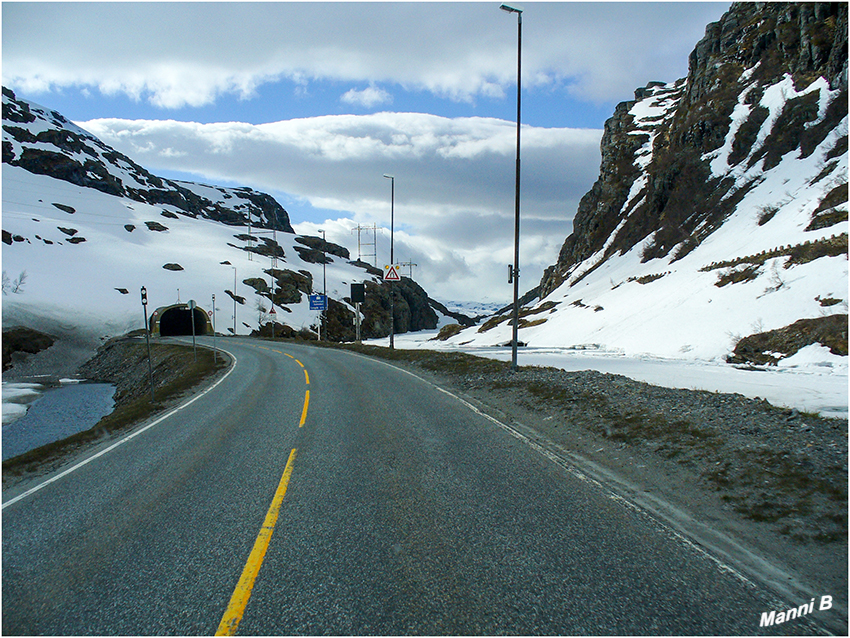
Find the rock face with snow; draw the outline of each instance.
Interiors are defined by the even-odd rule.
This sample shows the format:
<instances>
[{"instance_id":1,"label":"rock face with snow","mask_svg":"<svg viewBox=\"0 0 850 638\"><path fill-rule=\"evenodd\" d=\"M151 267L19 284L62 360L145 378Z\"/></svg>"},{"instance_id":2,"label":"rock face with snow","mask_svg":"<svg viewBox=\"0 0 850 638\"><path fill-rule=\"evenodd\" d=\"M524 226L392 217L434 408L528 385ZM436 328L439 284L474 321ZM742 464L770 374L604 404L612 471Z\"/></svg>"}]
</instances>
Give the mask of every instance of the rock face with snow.
<instances>
[{"instance_id":1,"label":"rock face with snow","mask_svg":"<svg viewBox=\"0 0 850 638\"><path fill-rule=\"evenodd\" d=\"M582 200L574 222L574 231L564 244L557 262L541 280L541 297L545 297L593 255L597 266L610 256L624 253L650 238L643 248L643 262L671 256L675 261L689 253L727 220L742 202L790 152L794 159L805 159L820 151L825 173L810 176L830 185L841 172L837 159L847 151L846 126L827 149L820 146L838 132L847 114L847 5L842 3L806 4L735 4L720 22L708 26L706 36L691 53L689 77L667 86L656 82L636 91L635 101L620 104L606 125L602 145L602 163L599 180ZM847 183L842 181L829 202L846 203ZM818 224L825 223L823 211L818 211Z\"/></svg>"},{"instance_id":2,"label":"rock face with snow","mask_svg":"<svg viewBox=\"0 0 850 638\"><path fill-rule=\"evenodd\" d=\"M577 208L573 231L539 284L539 299L521 311L520 340L532 346L599 348L632 354L713 359L731 358L736 343L747 335L773 333L803 320L838 315L844 320L823 323L839 333L807 344L825 351L825 358L846 355L848 187L847 3L735 3L719 22L710 25L690 56L688 77L671 83L654 82L636 91L634 100L620 104L605 125L599 178ZM498 316L477 330L462 331L453 342L485 345L503 343L510 339L508 316ZM795 353L776 350L773 362ZM809 335L823 332L806 328Z\"/></svg>"}]
</instances>

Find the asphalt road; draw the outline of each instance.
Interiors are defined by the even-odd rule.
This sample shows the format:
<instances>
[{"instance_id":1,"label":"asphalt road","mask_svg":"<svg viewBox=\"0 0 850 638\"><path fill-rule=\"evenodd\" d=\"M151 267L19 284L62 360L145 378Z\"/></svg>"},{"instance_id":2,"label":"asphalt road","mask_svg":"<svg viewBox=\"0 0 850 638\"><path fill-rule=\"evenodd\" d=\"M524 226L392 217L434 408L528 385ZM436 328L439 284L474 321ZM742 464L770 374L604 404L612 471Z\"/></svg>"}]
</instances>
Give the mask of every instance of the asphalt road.
<instances>
[{"instance_id":1,"label":"asphalt road","mask_svg":"<svg viewBox=\"0 0 850 638\"><path fill-rule=\"evenodd\" d=\"M641 511L562 467L461 402L420 379L380 362L338 351L241 339L219 340L239 361L223 382L180 411L69 474L18 501L4 492L2 516L2 628L4 634L211 634L222 630L244 634L429 634L758 634L761 613L810 602L781 603L763 588L745 580ZM769 628L774 633L806 633L813 630L805 618Z\"/></svg>"}]
</instances>

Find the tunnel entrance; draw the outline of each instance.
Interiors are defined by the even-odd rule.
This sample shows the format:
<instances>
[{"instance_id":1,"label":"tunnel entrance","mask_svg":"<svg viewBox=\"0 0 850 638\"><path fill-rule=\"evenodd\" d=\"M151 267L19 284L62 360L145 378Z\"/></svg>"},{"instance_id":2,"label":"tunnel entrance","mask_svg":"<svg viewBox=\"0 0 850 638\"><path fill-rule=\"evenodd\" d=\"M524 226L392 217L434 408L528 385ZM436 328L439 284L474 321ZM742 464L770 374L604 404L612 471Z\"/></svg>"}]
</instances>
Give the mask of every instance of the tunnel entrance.
<instances>
[{"instance_id":1,"label":"tunnel entrance","mask_svg":"<svg viewBox=\"0 0 850 638\"><path fill-rule=\"evenodd\" d=\"M193 334L193 320L194 322L194 334L198 336L212 334L212 327L207 313L201 308L196 306L194 310L190 310L187 304L177 304L172 306L157 309L151 317L151 332L160 336L185 336Z\"/></svg>"}]
</instances>

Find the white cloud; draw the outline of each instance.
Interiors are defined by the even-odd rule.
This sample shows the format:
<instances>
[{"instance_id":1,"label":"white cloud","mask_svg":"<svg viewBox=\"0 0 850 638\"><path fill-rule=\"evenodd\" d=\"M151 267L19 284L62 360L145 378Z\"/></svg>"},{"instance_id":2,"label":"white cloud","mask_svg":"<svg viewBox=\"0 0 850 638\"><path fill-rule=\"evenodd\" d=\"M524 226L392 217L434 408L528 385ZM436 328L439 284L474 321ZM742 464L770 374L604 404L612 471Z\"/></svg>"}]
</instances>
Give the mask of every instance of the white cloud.
<instances>
[{"instance_id":1,"label":"white cloud","mask_svg":"<svg viewBox=\"0 0 850 638\"><path fill-rule=\"evenodd\" d=\"M341 96L342 103L370 108L379 105L392 103L392 95L384 90L374 86L371 86L367 88L359 91L355 89L351 89Z\"/></svg>"},{"instance_id":2,"label":"white cloud","mask_svg":"<svg viewBox=\"0 0 850 638\"><path fill-rule=\"evenodd\" d=\"M318 208L340 211L336 219L310 221L328 226L329 238L350 248L357 243L349 228L359 223L390 227L390 184L382 175L391 171L395 177L395 246L398 257L418 263L417 279L433 294L448 298L468 298L504 288L505 301L511 293L504 283L506 264L512 261L514 203L515 123L489 118L446 118L425 114L381 113L369 115L322 116L255 125L240 123L203 124L171 121L94 120L77 124L151 169L180 171L200 175L211 182L233 182L268 191L281 192ZM580 198L597 178L600 130L523 127L522 259L523 289L536 285L544 268L555 261L559 247L570 231L570 221ZM388 258L389 238L387 233L378 238L384 261ZM293 216L293 223L305 222Z\"/></svg>"},{"instance_id":3,"label":"white cloud","mask_svg":"<svg viewBox=\"0 0 850 638\"><path fill-rule=\"evenodd\" d=\"M261 84L287 78L296 81L303 93L305 81L322 80L391 84L468 102L480 97L502 97L515 80L515 23L492 3L288 3L21 3L3 5L3 84L32 95L65 87L96 88L106 94L120 93L167 108L208 105L225 93L249 99ZM673 80L686 74L688 55L709 21L718 19L728 4L690 3L601 3L545 2L526 5L523 22L523 65L526 87L566 84L576 96L595 101L621 100L649 79ZM363 103L387 103L380 89L370 88L345 94Z\"/></svg>"}]
</instances>

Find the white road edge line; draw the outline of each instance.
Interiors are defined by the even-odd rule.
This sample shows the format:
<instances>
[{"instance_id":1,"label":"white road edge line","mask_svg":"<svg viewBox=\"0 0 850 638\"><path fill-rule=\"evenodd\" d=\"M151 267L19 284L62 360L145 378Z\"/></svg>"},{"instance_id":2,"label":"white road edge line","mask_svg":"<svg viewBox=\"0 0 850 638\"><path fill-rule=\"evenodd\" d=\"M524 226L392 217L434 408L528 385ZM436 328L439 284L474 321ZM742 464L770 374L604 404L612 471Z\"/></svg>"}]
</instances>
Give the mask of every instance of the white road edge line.
<instances>
[{"instance_id":1,"label":"white road edge line","mask_svg":"<svg viewBox=\"0 0 850 638\"><path fill-rule=\"evenodd\" d=\"M238 358L230 352L218 347L219 351L224 352L233 358L233 362L229 370L217 381L211 386L189 400L142 428L121 439L104 449L15 497L3 503L1 509L5 509L9 506L26 498L73 472L122 445L157 425L198 400L213 390L231 374L238 364Z\"/></svg>"}]
</instances>

